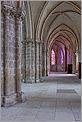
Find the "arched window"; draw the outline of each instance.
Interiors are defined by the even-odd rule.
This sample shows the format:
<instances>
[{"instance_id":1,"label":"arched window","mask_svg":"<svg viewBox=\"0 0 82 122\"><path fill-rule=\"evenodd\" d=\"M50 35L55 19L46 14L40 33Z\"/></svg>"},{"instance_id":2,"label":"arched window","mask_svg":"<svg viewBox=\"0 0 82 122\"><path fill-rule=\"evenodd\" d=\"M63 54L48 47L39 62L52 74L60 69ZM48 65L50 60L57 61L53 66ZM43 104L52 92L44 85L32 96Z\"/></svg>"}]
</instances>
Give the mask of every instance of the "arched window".
<instances>
[{"instance_id":1,"label":"arched window","mask_svg":"<svg viewBox=\"0 0 82 122\"><path fill-rule=\"evenodd\" d=\"M63 64L64 60L63 53L61 49L60 51L60 64Z\"/></svg>"},{"instance_id":2,"label":"arched window","mask_svg":"<svg viewBox=\"0 0 82 122\"><path fill-rule=\"evenodd\" d=\"M55 53L53 49L52 48L51 55L51 65L54 65L55 63Z\"/></svg>"}]
</instances>

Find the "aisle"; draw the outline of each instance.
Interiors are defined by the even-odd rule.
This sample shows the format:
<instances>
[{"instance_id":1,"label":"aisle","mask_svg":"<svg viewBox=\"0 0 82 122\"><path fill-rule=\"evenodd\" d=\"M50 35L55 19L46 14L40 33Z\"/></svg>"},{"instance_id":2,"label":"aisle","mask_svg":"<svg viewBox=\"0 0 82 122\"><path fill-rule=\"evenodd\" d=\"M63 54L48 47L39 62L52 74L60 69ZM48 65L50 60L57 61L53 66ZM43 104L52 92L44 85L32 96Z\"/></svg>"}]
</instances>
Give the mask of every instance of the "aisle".
<instances>
[{"instance_id":1,"label":"aisle","mask_svg":"<svg viewBox=\"0 0 82 122\"><path fill-rule=\"evenodd\" d=\"M2 107L2 111L1 116L2 120L19 121L26 121L28 122L33 121L37 121L37 122L41 121L52 122L52 121L57 122L57 121L62 122L80 122L81 106L81 101L80 94L81 96L80 89L80 83L78 79L74 76L72 77L62 77L61 79L57 77L58 78L52 77L45 77L43 82L41 83L31 84L27 84L23 83L22 85L22 89L25 94L26 100L24 103L14 105L13 107L3 108Z\"/></svg>"}]
</instances>

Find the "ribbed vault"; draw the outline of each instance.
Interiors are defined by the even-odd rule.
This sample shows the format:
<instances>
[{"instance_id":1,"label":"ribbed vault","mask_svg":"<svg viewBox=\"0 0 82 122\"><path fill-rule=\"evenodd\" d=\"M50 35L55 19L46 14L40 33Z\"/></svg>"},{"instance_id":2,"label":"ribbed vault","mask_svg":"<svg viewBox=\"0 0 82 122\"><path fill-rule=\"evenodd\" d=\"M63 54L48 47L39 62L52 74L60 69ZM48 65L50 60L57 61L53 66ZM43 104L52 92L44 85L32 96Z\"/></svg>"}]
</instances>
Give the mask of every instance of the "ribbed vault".
<instances>
[{"instance_id":1,"label":"ribbed vault","mask_svg":"<svg viewBox=\"0 0 82 122\"><path fill-rule=\"evenodd\" d=\"M74 60L73 57L74 59L73 54L74 56L76 52L78 52L78 56L81 49L80 47L81 43L81 2L79 1L28 1L30 2L25 2L26 12L29 13L29 16L26 15L26 18L29 18L30 22L26 24L26 29L27 27L28 29L27 24L31 24L30 25L31 28L28 34L28 32L27 31L27 35L29 35L30 31L32 36L29 38L32 38L35 43L40 42L38 43L42 43L43 47L43 51L44 50L47 52L43 55L49 56L47 57L49 58L50 57L50 53L52 49L53 45L55 45L61 48L65 54L65 50L64 50L66 47L67 52L71 54L71 59ZM50 61L46 59L46 61L45 65L49 67L49 63ZM72 60L71 63L73 63ZM36 48L35 51L36 53ZM55 49L55 46L54 47ZM35 61L36 63L36 60Z\"/></svg>"},{"instance_id":2,"label":"ribbed vault","mask_svg":"<svg viewBox=\"0 0 82 122\"><path fill-rule=\"evenodd\" d=\"M50 43L53 38L54 38L59 35L60 35L64 36L70 40L74 47L77 45L79 48L80 42L80 35L81 35L80 31L80 27L81 23L80 18L81 13L80 2L66 1L68 2L64 1L60 1L56 2L58 1L50 2L50 1L48 2L44 2L43 9L41 10L37 26L36 35L36 39L42 40L43 42Z\"/></svg>"}]
</instances>

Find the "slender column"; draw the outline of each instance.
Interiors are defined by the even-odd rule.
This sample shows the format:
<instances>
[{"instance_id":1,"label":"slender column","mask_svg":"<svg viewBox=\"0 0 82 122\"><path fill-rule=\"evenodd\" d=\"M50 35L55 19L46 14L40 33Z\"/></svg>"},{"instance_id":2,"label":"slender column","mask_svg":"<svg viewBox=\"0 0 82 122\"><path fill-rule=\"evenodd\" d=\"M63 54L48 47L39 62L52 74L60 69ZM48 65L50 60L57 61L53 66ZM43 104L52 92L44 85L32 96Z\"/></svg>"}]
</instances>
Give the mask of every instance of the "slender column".
<instances>
[{"instance_id":1,"label":"slender column","mask_svg":"<svg viewBox=\"0 0 82 122\"><path fill-rule=\"evenodd\" d=\"M36 82L40 82L40 42L38 41L36 41Z\"/></svg>"},{"instance_id":2,"label":"slender column","mask_svg":"<svg viewBox=\"0 0 82 122\"><path fill-rule=\"evenodd\" d=\"M73 53L72 58L72 73L76 73L76 57L75 53Z\"/></svg>"},{"instance_id":3,"label":"slender column","mask_svg":"<svg viewBox=\"0 0 82 122\"><path fill-rule=\"evenodd\" d=\"M78 69L79 79L81 79L81 51L79 51L78 62Z\"/></svg>"},{"instance_id":4,"label":"slender column","mask_svg":"<svg viewBox=\"0 0 82 122\"><path fill-rule=\"evenodd\" d=\"M0 11L1 19L1 27L0 25L1 29L1 34L0 47L0 79L1 83L0 84L0 92L1 90L0 95L0 99L1 97L0 102L0 108L3 102L1 96L3 96L4 95L3 90L3 84L4 80L3 69L3 17L1 12ZM1 9L1 5L0 3L0 7ZM0 117L1 119L1 115Z\"/></svg>"},{"instance_id":5,"label":"slender column","mask_svg":"<svg viewBox=\"0 0 82 122\"><path fill-rule=\"evenodd\" d=\"M22 79L21 74L21 47L22 33L22 20L24 20L25 15L25 11L21 8L20 3L19 1L15 3L17 3L17 9L16 7L17 11L16 9L15 20L15 61L16 59L15 64L15 77L16 75L15 79L15 83L16 97L16 101L18 102L22 102L24 98L22 97L24 97L21 91L21 79L22 81L21 77Z\"/></svg>"},{"instance_id":6,"label":"slender column","mask_svg":"<svg viewBox=\"0 0 82 122\"><path fill-rule=\"evenodd\" d=\"M32 80L35 84L35 42L33 42L32 45Z\"/></svg>"},{"instance_id":7,"label":"slender column","mask_svg":"<svg viewBox=\"0 0 82 122\"><path fill-rule=\"evenodd\" d=\"M35 44L34 44L32 39L28 39L27 41L26 48L26 82L29 83L34 83L35 81Z\"/></svg>"},{"instance_id":8,"label":"slender column","mask_svg":"<svg viewBox=\"0 0 82 122\"><path fill-rule=\"evenodd\" d=\"M32 54L31 49L32 41L28 40L27 39L26 48L26 82L28 83L32 83L31 76L31 69L32 71L31 66L31 60L32 62L31 58L31 54L32 56L31 52Z\"/></svg>"},{"instance_id":9,"label":"slender column","mask_svg":"<svg viewBox=\"0 0 82 122\"><path fill-rule=\"evenodd\" d=\"M42 51L42 43L40 41L40 79L42 76L42 62L43 58Z\"/></svg>"},{"instance_id":10,"label":"slender column","mask_svg":"<svg viewBox=\"0 0 82 122\"><path fill-rule=\"evenodd\" d=\"M42 76L45 76L45 51L44 47L45 47L43 42L42 47L42 58L43 56L42 61Z\"/></svg>"},{"instance_id":11,"label":"slender column","mask_svg":"<svg viewBox=\"0 0 82 122\"><path fill-rule=\"evenodd\" d=\"M65 46L65 73L67 70L67 50Z\"/></svg>"},{"instance_id":12,"label":"slender column","mask_svg":"<svg viewBox=\"0 0 82 122\"><path fill-rule=\"evenodd\" d=\"M48 50L46 50L46 76L48 76Z\"/></svg>"},{"instance_id":13,"label":"slender column","mask_svg":"<svg viewBox=\"0 0 82 122\"><path fill-rule=\"evenodd\" d=\"M78 50L79 48L78 55L79 53L78 58L78 69L79 79L81 79L81 61L82 63L81 56L82 56L81 53L81 43L82 45L81 41L82 42L80 38L79 42L79 46Z\"/></svg>"},{"instance_id":14,"label":"slender column","mask_svg":"<svg viewBox=\"0 0 82 122\"><path fill-rule=\"evenodd\" d=\"M1 88L0 91L1 89L0 96L4 96L4 90L2 89L4 89L3 85L4 87L3 81L4 83L4 71L3 73L4 67L3 69L4 65L3 60L4 53L3 49L4 49L3 41L4 43L3 39L4 41L4 37L3 34L4 36L3 31L4 24L3 20L4 22L4 18L2 14L2 13L0 13L1 17L1 34L0 47L0 81L1 79L0 88ZM2 105L3 104L2 97L0 100L0 105Z\"/></svg>"},{"instance_id":15,"label":"slender column","mask_svg":"<svg viewBox=\"0 0 82 122\"><path fill-rule=\"evenodd\" d=\"M50 57L48 53L47 55L47 63L48 61L47 69L48 73L47 74L51 73L50 72Z\"/></svg>"},{"instance_id":16,"label":"slender column","mask_svg":"<svg viewBox=\"0 0 82 122\"><path fill-rule=\"evenodd\" d=\"M72 69L73 65L72 64L72 57L71 52L67 51L67 70L68 74L72 74Z\"/></svg>"},{"instance_id":17,"label":"slender column","mask_svg":"<svg viewBox=\"0 0 82 122\"><path fill-rule=\"evenodd\" d=\"M45 76L47 76L47 50L45 45L44 53L45 63Z\"/></svg>"},{"instance_id":18,"label":"slender column","mask_svg":"<svg viewBox=\"0 0 82 122\"><path fill-rule=\"evenodd\" d=\"M70 53L67 49L67 64L70 64Z\"/></svg>"},{"instance_id":19,"label":"slender column","mask_svg":"<svg viewBox=\"0 0 82 122\"><path fill-rule=\"evenodd\" d=\"M81 62L81 51L79 51L78 54L78 62Z\"/></svg>"},{"instance_id":20,"label":"slender column","mask_svg":"<svg viewBox=\"0 0 82 122\"><path fill-rule=\"evenodd\" d=\"M16 95L17 101L21 101L22 99L21 85L21 31L22 27L21 29L22 16L23 18L22 13L22 11L19 7L16 14L15 28L15 32L16 40L15 44L16 50L15 48L16 53L15 56L16 60L15 67L16 71L15 69L16 75L16 80L15 78L16 82L15 81L16 84L16 91L17 97Z\"/></svg>"},{"instance_id":21,"label":"slender column","mask_svg":"<svg viewBox=\"0 0 82 122\"><path fill-rule=\"evenodd\" d=\"M22 45L22 49L21 53L22 51L21 62L21 70L22 78L22 82L26 82L26 41L23 41L21 45Z\"/></svg>"},{"instance_id":22,"label":"slender column","mask_svg":"<svg viewBox=\"0 0 82 122\"><path fill-rule=\"evenodd\" d=\"M21 72L22 78L22 82L26 82L26 30L25 17L22 22L22 30L21 28L22 32L21 31L22 35L21 33L22 37L21 39L22 39L21 43L22 49L21 53L22 53L21 57L22 55L21 60ZM22 4L21 3L21 5L22 5Z\"/></svg>"},{"instance_id":23,"label":"slender column","mask_svg":"<svg viewBox=\"0 0 82 122\"><path fill-rule=\"evenodd\" d=\"M78 51L76 51L76 73L78 73Z\"/></svg>"}]
</instances>

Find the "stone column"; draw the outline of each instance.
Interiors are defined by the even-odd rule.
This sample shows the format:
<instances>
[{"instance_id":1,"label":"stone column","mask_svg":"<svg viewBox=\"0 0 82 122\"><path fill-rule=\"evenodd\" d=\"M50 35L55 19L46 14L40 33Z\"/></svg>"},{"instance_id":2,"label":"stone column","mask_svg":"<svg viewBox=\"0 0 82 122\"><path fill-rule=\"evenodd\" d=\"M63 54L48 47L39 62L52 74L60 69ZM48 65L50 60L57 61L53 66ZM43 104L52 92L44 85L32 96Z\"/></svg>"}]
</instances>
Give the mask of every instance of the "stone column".
<instances>
[{"instance_id":1,"label":"stone column","mask_svg":"<svg viewBox=\"0 0 82 122\"><path fill-rule=\"evenodd\" d=\"M50 57L48 52L47 57L47 62L48 62L47 66L48 74L47 72L48 76L50 72Z\"/></svg>"},{"instance_id":2,"label":"stone column","mask_svg":"<svg viewBox=\"0 0 82 122\"><path fill-rule=\"evenodd\" d=\"M67 64L70 64L70 53L68 49L67 52Z\"/></svg>"},{"instance_id":3,"label":"stone column","mask_svg":"<svg viewBox=\"0 0 82 122\"><path fill-rule=\"evenodd\" d=\"M67 70L67 49L65 45L65 73Z\"/></svg>"},{"instance_id":4,"label":"stone column","mask_svg":"<svg viewBox=\"0 0 82 122\"><path fill-rule=\"evenodd\" d=\"M45 47L43 42L42 47L42 58L43 56L42 61L42 76L45 76Z\"/></svg>"},{"instance_id":5,"label":"stone column","mask_svg":"<svg viewBox=\"0 0 82 122\"><path fill-rule=\"evenodd\" d=\"M21 31L22 27L21 29L21 23L23 18L21 17L23 17L22 14L22 10L23 9L19 8L17 10L15 24L15 34L16 38L15 47L15 52L16 50L15 57L16 61L15 66L16 77L15 81L16 79L15 85L16 83L16 91L17 97L16 95L17 101L21 101L22 99L21 85Z\"/></svg>"},{"instance_id":6,"label":"stone column","mask_svg":"<svg viewBox=\"0 0 82 122\"><path fill-rule=\"evenodd\" d=\"M81 51L79 51L78 54L78 62L81 62Z\"/></svg>"},{"instance_id":7,"label":"stone column","mask_svg":"<svg viewBox=\"0 0 82 122\"><path fill-rule=\"evenodd\" d=\"M38 41L36 41L36 82L40 82L40 42Z\"/></svg>"},{"instance_id":8,"label":"stone column","mask_svg":"<svg viewBox=\"0 0 82 122\"><path fill-rule=\"evenodd\" d=\"M18 99L16 99L18 102L23 100L23 95L21 91L21 79L22 81L21 72L21 50L22 52L21 48L22 49L21 45L22 37L22 23L24 19L26 13L25 12L21 6L19 1L17 1L17 9L15 17L15 33L16 37L15 46L15 53L16 51L15 57L16 61L15 65L15 69L16 73L15 71L16 76L15 80L16 79L15 85L16 83L15 88L16 86L16 92L17 96L15 97Z\"/></svg>"},{"instance_id":9,"label":"stone column","mask_svg":"<svg viewBox=\"0 0 82 122\"><path fill-rule=\"evenodd\" d=\"M1 34L0 47L0 79L1 83L0 84L1 85L0 88L1 88L0 91L1 89L0 96L4 96L4 89L3 91L4 87L4 83L3 85L4 79L4 70L3 72L4 68L3 69L4 65L3 59L4 55L4 43L3 45L4 39L4 34L2 33L4 33L3 29L4 25L4 21L3 23L4 19L2 12L0 15L1 15ZM4 104L3 103L3 99L1 98L0 100L1 104L0 105Z\"/></svg>"},{"instance_id":10,"label":"stone column","mask_svg":"<svg viewBox=\"0 0 82 122\"><path fill-rule=\"evenodd\" d=\"M0 13L1 17L1 34L0 47L0 82L1 80L0 87L1 88L0 91L1 91L0 94L0 99L1 97L0 101L0 105L4 104L3 103L1 96L3 96L4 95L3 88L4 77L3 66L3 59L4 53L3 55L4 50L3 52L4 47L3 49L4 44L3 46L4 35L3 37L4 33L3 35L3 30L4 18L2 14L3 13ZM1 4L0 6L1 8Z\"/></svg>"},{"instance_id":11,"label":"stone column","mask_svg":"<svg viewBox=\"0 0 82 122\"><path fill-rule=\"evenodd\" d=\"M74 52L72 55L72 72L73 74L76 73L76 56Z\"/></svg>"},{"instance_id":12,"label":"stone column","mask_svg":"<svg viewBox=\"0 0 82 122\"><path fill-rule=\"evenodd\" d=\"M71 52L67 51L67 72L68 74L72 74L72 65L71 56Z\"/></svg>"},{"instance_id":13,"label":"stone column","mask_svg":"<svg viewBox=\"0 0 82 122\"><path fill-rule=\"evenodd\" d=\"M81 51L79 51L78 60L78 69L79 79L81 79Z\"/></svg>"},{"instance_id":14,"label":"stone column","mask_svg":"<svg viewBox=\"0 0 82 122\"><path fill-rule=\"evenodd\" d=\"M3 83L3 93L2 98L3 104L1 105L6 106L8 106L16 103L17 102L22 100L21 91L21 21L22 9L17 7L16 9L16 7L19 2L13 2L7 1L9 2L5 1L7 2L2 2L2 7L3 19L4 17L3 21L4 25L3 30L4 36L3 40L3 44L4 46L2 51L4 52L3 63L3 76L4 74Z\"/></svg>"},{"instance_id":15,"label":"stone column","mask_svg":"<svg viewBox=\"0 0 82 122\"><path fill-rule=\"evenodd\" d=\"M33 41L34 40L29 38L27 39L26 48L26 83L34 83L35 81L35 45Z\"/></svg>"},{"instance_id":16,"label":"stone column","mask_svg":"<svg viewBox=\"0 0 82 122\"><path fill-rule=\"evenodd\" d=\"M21 48L22 46L21 55L21 72L22 78L22 82L26 82L26 33L27 35L26 30L26 26L25 19L27 18L24 18L22 22L22 30L21 28L22 32L21 31L22 35L21 33L22 37L21 40L22 38L21 43Z\"/></svg>"},{"instance_id":17,"label":"stone column","mask_svg":"<svg viewBox=\"0 0 82 122\"><path fill-rule=\"evenodd\" d=\"M4 22L3 32L4 36L2 42L4 46L2 51L3 51L4 54L2 55L4 55L3 60L3 76L4 74L3 78L4 76L3 81L3 87L2 102L3 100L2 105L4 106L8 106L16 103L17 102L16 99L15 83L15 21L14 17L15 11L13 8L8 5L8 7L3 1L2 7L3 19L4 17L3 22L4 20L3 24Z\"/></svg>"},{"instance_id":18,"label":"stone column","mask_svg":"<svg viewBox=\"0 0 82 122\"><path fill-rule=\"evenodd\" d=\"M47 71L47 66L46 68L47 64L47 59L46 50L46 46L45 45L44 49L45 47L44 52L45 63L45 67L44 65L45 69L45 73L44 73L46 77L47 73L46 75Z\"/></svg>"},{"instance_id":19,"label":"stone column","mask_svg":"<svg viewBox=\"0 0 82 122\"><path fill-rule=\"evenodd\" d=\"M33 42L32 45L32 77L34 84L35 82L35 42ZM34 41L34 40L33 39L33 41Z\"/></svg>"},{"instance_id":20,"label":"stone column","mask_svg":"<svg viewBox=\"0 0 82 122\"><path fill-rule=\"evenodd\" d=\"M42 76L42 62L43 58L42 49L42 42L40 42L40 79Z\"/></svg>"},{"instance_id":21,"label":"stone column","mask_svg":"<svg viewBox=\"0 0 82 122\"><path fill-rule=\"evenodd\" d=\"M46 76L48 76L48 67L49 69L48 60L48 48L46 51Z\"/></svg>"},{"instance_id":22,"label":"stone column","mask_svg":"<svg viewBox=\"0 0 82 122\"><path fill-rule=\"evenodd\" d=\"M22 82L26 82L26 41L23 41L21 45L22 47L21 56L22 54L21 59L21 72L22 78Z\"/></svg>"}]
</instances>

